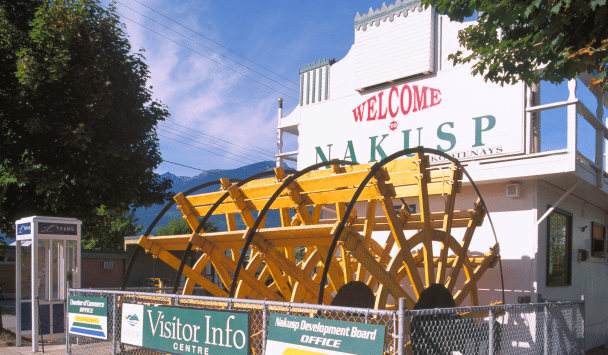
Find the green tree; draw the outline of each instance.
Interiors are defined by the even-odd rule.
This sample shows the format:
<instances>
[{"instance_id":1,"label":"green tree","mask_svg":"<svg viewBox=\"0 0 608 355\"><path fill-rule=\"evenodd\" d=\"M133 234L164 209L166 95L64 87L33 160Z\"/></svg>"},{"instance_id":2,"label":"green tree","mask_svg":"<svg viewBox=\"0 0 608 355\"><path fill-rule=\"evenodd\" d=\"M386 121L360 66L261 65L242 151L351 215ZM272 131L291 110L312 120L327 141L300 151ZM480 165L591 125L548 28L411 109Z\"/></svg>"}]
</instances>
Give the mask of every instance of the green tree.
<instances>
[{"instance_id":1,"label":"green tree","mask_svg":"<svg viewBox=\"0 0 608 355\"><path fill-rule=\"evenodd\" d=\"M153 235L163 236L168 235L173 235L192 234L192 230L186 220L180 217L176 217L171 219L165 224L157 228ZM202 229L206 232L214 232L218 231L217 226L213 223L208 221Z\"/></svg>"},{"instance_id":2,"label":"green tree","mask_svg":"<svg viewBox=\"0 0 608 355\"><path fill-rule=\"evenodd\" d=\"M472 73L483 75L486 80L502 84L508 84L522 80L529 85L545 80L557 83L577 77L578 73L589 72L594 76L590 84L603 91L608 91L608 20L608 8L606 0L554 0L550 1L532 0L422 0L425 5L435 5L439 13L446 13L452 20L461 21L477 12L479 22L469 26L459 33L459 42L468 52L459 51L448 57L456 64L473 62Z\"/></svg>"},{"instance_id":3,"label":"green tree","mask_svg":"<svg viewBox=\"0 0 608 355\"><path fill-rule=\"evenodd\" d=\"M137 235L144 227L138 224L133 212L128 210L124 211L108 210L104 205L96 209L96 214L97 218L95 218L89 222L84 222L82 228L82 247L88 249L107 249L122 250L124 247L124 237Z\"/></svg>"},{"instance_id":4,"label":"green tree","mask_svg":"<svg viewBox=\"0 0 608 355\"><path fill-rule=\"evenodd\" d=\"M151 88L148 83L149 71L141 52L133 53L113 5L104 10L98 0L0 0L0 231L12 234L14 220L29 215L44 215L74 217L93 223L103 223L98 208L120 214L133 207L147 206L165 201L172 194L168 192L172 181L162 179L153 171L161 161L156 130L156 124L169 116L166 107L152 98Z\"/></svg>"}]
</instances>

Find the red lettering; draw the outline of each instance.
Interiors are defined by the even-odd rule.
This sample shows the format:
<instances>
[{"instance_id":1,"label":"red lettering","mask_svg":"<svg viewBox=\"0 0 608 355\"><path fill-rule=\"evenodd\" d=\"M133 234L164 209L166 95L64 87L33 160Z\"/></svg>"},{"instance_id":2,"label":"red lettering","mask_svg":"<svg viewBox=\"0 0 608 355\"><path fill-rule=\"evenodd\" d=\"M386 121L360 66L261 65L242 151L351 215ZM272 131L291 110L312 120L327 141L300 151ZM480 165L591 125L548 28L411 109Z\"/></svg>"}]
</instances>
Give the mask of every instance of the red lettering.
<instances>
[{"instance_id":1,"label":"red lettering","mask_svg":"<svg viewBox=\"0 0 608 355\"><path fill-rule=\"evenodd\" d=\"M394 86L390 88L388 95L388 104L383 101L385 92L382 91L364 101L352 111L356 123L364 120L366 109L367 113L365 120L370 121L386 119L389 116L394 119L400 112L404 115L423 110L438 105L442 102L441 90L424 86L412 85L404 84L402 87Z\"/></svg>"},{"instance_id":2,"label":"red lettering","mask_svg":"<svg viewBox=\"0 0 608 355\"><path fill-rule=\"evenodd\" d=\"M376 96L374 96L367 100L368 106L368 116L367 120L369 121L377 119L376 118L375 103L377 100ZM373 117L372 115L373 112Z\"/></svg>"},{"instance_id":3,"label":"red lettering","mask_svg":"<svg viewBox=\"0 0 608 355\"><path fill-rule=\"evenodd\" d=\"M413 85L414 91L414 105L413 112L414 112L428 108L428 106L426 102L426 93L428 89L428 87L422 87L422 92L420 93L417 85Z\"/></svg>"},{"instance_id":4,"label":"red lettering","mask_svg":"<svg viewBox=\"0 0 608 355\"><path fill-rule=\"evenodd\" d=\"M353 111L354 117L356 122L362 121L363 117L363 113L365 109L365 106L366 102L362 102L364 103L360 105L355 109Z\"/></svg>"},{"instance_id":5,"label":"red lettering","mask_svg":"<svg viewBox=\"0 0 608 355\"><path fill-rule=\"evenodd\" d=\"M385 119L387 116L387 110L384 111L384 113L382 113L382 99L384 92L380 92L381 93L378 93L379 108L378 109L378 120Z\"/></svg>"},{"instance_id":6,"label":"red lettering","mask_svg":"<svg viewBox=\"0 0 608 355\"><path fill-rule=\"evenodd\" d=\"M440 99L441 92L440 90L432 88L430 88L431 94L431 102L430 107L432 107L441 103L441 97Z\"/></svg>"},{"instance_id":7,"label":"red lettering","mask_svg":"<svg viewBox=\"0 0 608 355\"><path fill-rule=\"evenodd\" d=\"M409 112L411 108L412 104L412 92L409 86L408 84L404 85L401 91L400 104L401 110L403 114L403 115L407 115ZM404 109L403 98L404 100L404 93L407 88L408 94L408 103L407 110Z\"/></svg>"},{"instance_id":8,"label":"red lettering","mask_svg":"<svg viewBox=\"0 0 608 355\"><path fill-rule=\"evenodd\" d=\"M397 97L399 97L398 90L398 88L394 86L393 86L390 91L389 93L388 104L388 110L391 117L392 118L396 117L399 111L399 107L397 107L397 110L393 112L392 107L392 98L393 92L397 94Z\"/></svg>"}]
</instances>

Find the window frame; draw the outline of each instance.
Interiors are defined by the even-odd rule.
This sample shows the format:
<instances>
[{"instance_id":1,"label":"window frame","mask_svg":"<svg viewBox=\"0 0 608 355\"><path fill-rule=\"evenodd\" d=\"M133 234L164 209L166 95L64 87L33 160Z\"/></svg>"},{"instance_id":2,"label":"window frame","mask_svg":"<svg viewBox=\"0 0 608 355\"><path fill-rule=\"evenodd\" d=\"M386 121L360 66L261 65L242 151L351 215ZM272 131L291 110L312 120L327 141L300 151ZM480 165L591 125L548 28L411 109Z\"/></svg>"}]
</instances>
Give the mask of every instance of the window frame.
<instances>
[{"instance_id":1,"label":"window frame","mask_svg":"<svg viewBox=\"0 0 608 355\"><path fill-rule=\"evenodd\" d=\"M557 208L555 208L547 218L547 228L546 251L546 258L545 283L547 287L572 286L572 253L573 231L573 214L567 211ZM549 272L551 261L551 219L555 213L566 217L566 258L567 262L566 271L566 282L550 282Z\"/></svg>"},{"instance_id":2,"label":"window frame","mask_svg":"<svg viewBox=\"0 0 608 355\"><path fill-rule=\"evenodd\" d=\"M592 222L591 225L591 253L590 253L592 257L600 258L604 258L605 257L606 249L606 226L602 224L596 222ZM594 253L594 245L596 240L599 240L594 238L594 233L595 227L599 227L603 230L602 237L602 248L601 252L595 251Z\"/></svg>"}]
</instances>

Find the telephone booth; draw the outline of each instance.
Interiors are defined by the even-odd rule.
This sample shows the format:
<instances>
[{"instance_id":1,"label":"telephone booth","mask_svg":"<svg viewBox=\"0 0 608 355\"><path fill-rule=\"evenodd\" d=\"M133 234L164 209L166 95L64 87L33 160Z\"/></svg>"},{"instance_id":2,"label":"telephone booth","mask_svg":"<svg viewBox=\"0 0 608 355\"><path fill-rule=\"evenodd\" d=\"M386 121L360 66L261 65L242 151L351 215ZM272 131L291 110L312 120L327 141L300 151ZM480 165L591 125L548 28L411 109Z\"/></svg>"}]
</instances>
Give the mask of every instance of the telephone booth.
<instances>
[{"instance_id":1,"label":"telephone booth","mask_svg":"<svg viewBox=\"0 0 608 355\"><path fill-rule=\"evenodd\" d=\"M81 221L71 218L61 218L32 216L16 221L16 311L18 315L16 326L17 346L21 346L21 335L32 334L32 351L38 351L39 335L64 333L67 292L68 287L76 288L80 287L81 253Z\"/></svg>"}]
</instances>

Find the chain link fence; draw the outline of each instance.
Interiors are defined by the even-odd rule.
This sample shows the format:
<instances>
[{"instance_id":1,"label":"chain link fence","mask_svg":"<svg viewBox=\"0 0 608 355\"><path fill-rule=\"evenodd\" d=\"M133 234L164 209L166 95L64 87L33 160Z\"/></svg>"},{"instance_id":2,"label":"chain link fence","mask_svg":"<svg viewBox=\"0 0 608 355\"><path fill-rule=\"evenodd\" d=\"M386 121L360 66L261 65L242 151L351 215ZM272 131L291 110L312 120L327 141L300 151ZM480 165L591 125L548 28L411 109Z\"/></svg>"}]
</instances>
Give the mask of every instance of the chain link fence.
<instances>
[{"instance_id":1,"label":"chain link fence","mask_svg":"<svg viewBox=\"0 0 608 355\"><path fill-rule=\"evenodd\" d=\"M517 305L459 308L410 311L406 311L405 329L406 341L406 354L528 354L584 354L584 301L563 302Z\"/></svg>"},{"instance_id":2,"label":"chain link fence","mask_svg":"<svg viewBox=\"0 0 608 355\"><path fill-rule=\"evenodd\" d=\"M386 335L383 353L397 355L442 354L584 354L584 301L497 306L420 310L406 310L403 302L398 310L378 310L250 300L126 291L70 289L69 296L106 298L108 306L108 339L104 340L70 334L66 335L66 353L87 355L124 354L166 354L120 343L122 303L165 305L209 309L247 311L250 318L250 340L251 354L264 354L269 324L269 314L274 313L386 326Z\"/></svg>"}]
</instances>

